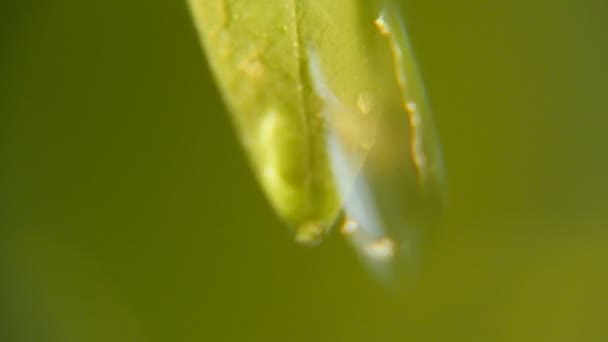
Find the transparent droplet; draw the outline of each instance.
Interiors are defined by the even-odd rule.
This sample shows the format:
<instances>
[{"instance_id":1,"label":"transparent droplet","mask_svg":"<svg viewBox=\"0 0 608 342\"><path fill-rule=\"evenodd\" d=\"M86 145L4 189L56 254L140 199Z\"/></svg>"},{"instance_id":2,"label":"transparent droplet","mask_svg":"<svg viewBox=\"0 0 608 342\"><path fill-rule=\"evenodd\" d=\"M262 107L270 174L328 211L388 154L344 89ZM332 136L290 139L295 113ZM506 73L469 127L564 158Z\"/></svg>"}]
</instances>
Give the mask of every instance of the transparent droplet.
<instances>
[{"instance_id":1,"label":"transparent droplet","mask_svg":"<svg viewBox=\"0 0 608 342\"><path fill-rule=\"evenodd\" d=\"M351 243L374 272L382 268L384 273L399 254L398 247L403 246L407 247L402 255L408 257L415 256L417 247L434 222L440 211L444 188L440 146L436 133L428 100L400 17L394 12L385 9L375 21L377 50L369 52L376 57L362 60L373 72L362 77L368 77L370 83L378 86L355 89L354 102L339 94L337 83L325 70L323 55L313 48L308 49L309 70L315 91L322 101L321 112L327 122L326 141L329 159L346 219L340 224L340 231Z\"/></svg>"}]
</instances>

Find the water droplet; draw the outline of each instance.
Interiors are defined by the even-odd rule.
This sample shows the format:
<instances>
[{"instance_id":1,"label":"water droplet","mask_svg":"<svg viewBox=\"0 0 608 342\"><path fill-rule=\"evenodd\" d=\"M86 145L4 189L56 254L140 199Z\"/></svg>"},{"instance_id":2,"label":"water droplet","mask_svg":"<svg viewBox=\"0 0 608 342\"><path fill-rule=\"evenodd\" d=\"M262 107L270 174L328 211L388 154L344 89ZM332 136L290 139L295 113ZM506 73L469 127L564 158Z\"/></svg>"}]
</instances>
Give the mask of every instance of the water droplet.
<instances>
[{"instance_id":1,"label":"water droplet","mask_svg":"<svg viewBox=\"0 0 608 342\"><path fill-rule=\"evenodd\" d=\"M340 227L341 234L346 237L368 266L375 273L389 272L393 266L397 247L393 238L397 236L408 238L419 232L417 222L409 217L418 207L411 204L421 198L408 192L408 188L418 189L416 168L421 168L425 161L418 128L420 120L419 113L426 107L417 105L417 98L406 101L402 95L404 76L398 78L401 68L384 66L399 62L394 55L387 56L381 66L372 64L379 61L366 62L384 72L374 75L379 85L387 79L392 80L393 89L386 94L369 88L357 92L350 102L347 97L337 95L331 86L331 80L327 79L321 62L314 50L309 50L309 70L314 90L322 102L321 115L327 123L326 127L328 155L346 218ZM403 58L401 51L392 46L391 50L399 58ZM381 21L377 25L388 31L388 26ZM373 105L375 99L383 99L377 106Z\"/></svg>"}]
</instances>

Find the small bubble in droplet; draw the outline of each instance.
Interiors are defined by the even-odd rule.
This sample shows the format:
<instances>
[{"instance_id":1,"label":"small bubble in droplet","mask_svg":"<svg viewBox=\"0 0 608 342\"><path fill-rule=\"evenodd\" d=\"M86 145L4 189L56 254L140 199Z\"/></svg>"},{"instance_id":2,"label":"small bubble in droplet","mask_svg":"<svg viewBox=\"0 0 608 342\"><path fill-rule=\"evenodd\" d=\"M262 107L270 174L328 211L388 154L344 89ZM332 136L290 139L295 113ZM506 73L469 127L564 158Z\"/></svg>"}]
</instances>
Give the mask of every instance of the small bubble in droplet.
<instances>
[{"instance_id":1,"label":"small bubble in droplet","mask_svg":"<svg viewBox=\"0 0 608 342\"><path fill-rule=\"evenodd\" d=\"M390 28L384 18L384 14L381 14L374 22L375 25L379 31L382 35L390 35Z\"/></svg>"},{"instance_id":2,"label":"small bubble in droplet","mask_svg":"<svg viewBox=\"0 0 608 342\"><path fill-rule=\"evenodd\" d=\"M367 256L373 259L380 260L389 259L393 258L395 252L394 250L395 246L394 242L391 238L387 237L383 237L372 242L365 246L365 252Z\"/></svg>"},{"instance_id":3,"label":"small bubble in droplet","mask_svg":"<svg viewBox=\"0 0 608 342\"><path fill-rule=\"evenodd\" d=\"M357 222L351 219L346 219L340 229L341 234L346 235L350 235L358 231L359 226Z\"/></svg>"},{"instance_id":4,"label":"small bubble in droplet","mask_svg":"<svg viewBox=\"0 0 608 342\"><path fill-rule=\"evenodd\" d=\"M361 113L365 114L369 114L371 111L373 106L373 102L372 98L370 94L365 92L361 92L357 97L357 106Z\"/></svg>"},{"instance_id":5,"label":"small bubble in droplet","mask_svg":"<svg viewBox=\"0 0 608 342\"><path fill-rule=\"evenodd\" d=\"M270 109L262 114L262 119L259 128L259 132L261 141L265 143L272 143L277 130L279 114L275 109Z\"/></svg>"},{"instance_id":6,"label":"small bubble in droplet","mask_svg":"<svg viewBox=\"0 0 608 342\"><path fill-rule=\"evenodd\" d=\"M259 78L263 76L265 70L263 65L256 50L252 49L241 59L238 65L239 70L243 71L247 76L254 78Z\"/></svg>"},{"instance_id":7,"label":"small bubble in droplet","mask_svg":"<svg viewBox=\"0 0 608 342\"><path fill-rule=\"evenodd\" d=\"M265 177L270 181L275 181L277 177L276 169L274 168L275 167L269 166L265 168L263 174L264 172L264 177Z\"/></svg>"},{"instance_id":8,"label":"small bubble in droplet","mask_svg":"<svg viewBox=\"0 0 608 342\"><path fill-rule=\"evenodd\" d=\"M416 112L417 110L417 106L416 102L412 101L407 101L405 105L407 111L411 113Z\"/></svg>"},{"instance_id":9,"label":"small bubble in droplet","mask_svg":"<svg viewBox=\"0 0 608 342\"><path fill-rule=\"evenodd\" d=\"M306 245L313 246L319 243L322 239L325 233L326 229L320 224L310 222L302 224L298 227L295 236L295 241L302 244Z\"/></svg>"}]
</instances>

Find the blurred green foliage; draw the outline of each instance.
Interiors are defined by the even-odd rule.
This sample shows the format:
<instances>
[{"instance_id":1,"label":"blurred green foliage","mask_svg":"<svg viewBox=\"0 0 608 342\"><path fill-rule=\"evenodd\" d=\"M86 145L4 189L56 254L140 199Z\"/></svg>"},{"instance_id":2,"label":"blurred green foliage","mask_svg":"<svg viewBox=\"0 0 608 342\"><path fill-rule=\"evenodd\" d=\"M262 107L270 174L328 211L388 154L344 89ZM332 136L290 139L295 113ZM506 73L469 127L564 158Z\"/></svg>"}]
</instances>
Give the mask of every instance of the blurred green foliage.
<instances>
[{"instance_id":1,"label":"blurred green foliage","mask_svg":"<svg viewBox=\"0 0 608 342\"><path fill-rule=\"evenodd\" d=\"M205 63L185 2L55 1L34 0L1 3L0 60L0 340L7 341L193 341L198 340L383 341L607 341L604 310L608 305L608 239L608 182L606 97L608 7L599 1L423 2L404 2L411 36L429 91L445 153L451 200L445 222L415 281L389 291L371 280L344 242L334 236L314 250L295 245L259 191Z\"/></svg>"}]
</instances>

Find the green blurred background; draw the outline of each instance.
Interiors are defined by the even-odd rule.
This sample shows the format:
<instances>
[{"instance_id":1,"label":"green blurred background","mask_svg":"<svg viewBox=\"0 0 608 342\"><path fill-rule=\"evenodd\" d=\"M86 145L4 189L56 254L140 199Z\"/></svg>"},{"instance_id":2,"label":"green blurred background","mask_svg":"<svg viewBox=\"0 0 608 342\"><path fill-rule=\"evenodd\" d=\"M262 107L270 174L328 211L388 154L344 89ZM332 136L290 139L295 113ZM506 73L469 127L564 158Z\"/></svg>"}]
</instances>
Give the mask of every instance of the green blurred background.
<instances>
[{"instance_id":1,"label":"green blurred background","mask_svg":"<svg viewBox=\"0 0 608 342\"><path fill-rule=\"evenodd\" d=\"M268 206L252 176L202 54L185 1L129 1L23 0L0 2L0 341L549 341L608 341L608 118L605 101L608 96L608 4L600 0L408 1L405 5L412 38L429 91L445 153L451 200L444 223L413 282L389 290L370 276L344 241L335 236L313 249L296 245Z\"/></svg>"}]
</instances>

